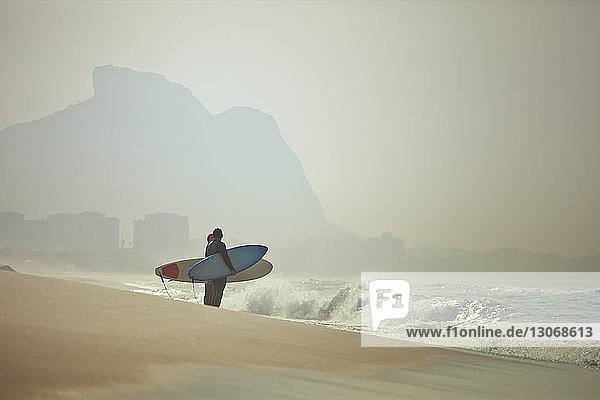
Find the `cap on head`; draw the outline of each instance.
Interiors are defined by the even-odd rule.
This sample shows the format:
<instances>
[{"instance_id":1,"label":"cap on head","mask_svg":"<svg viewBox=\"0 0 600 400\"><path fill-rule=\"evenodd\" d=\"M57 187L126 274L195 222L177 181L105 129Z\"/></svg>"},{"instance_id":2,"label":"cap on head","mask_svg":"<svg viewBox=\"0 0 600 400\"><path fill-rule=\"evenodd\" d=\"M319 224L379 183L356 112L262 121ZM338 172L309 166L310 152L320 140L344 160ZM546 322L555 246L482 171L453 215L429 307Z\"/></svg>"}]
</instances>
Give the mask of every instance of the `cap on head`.
<instances>
[{"instance_id":1,"label":"cap on head","mask_svg":"<svg viewBox=\"0 0 600 400\"><path fill-rule=\"evenodd\" d=\"M219 238L219 239L223 237L223 233L221 229L220 228L216 228L213 230L213 234L215 238Z\"/></svg>"}]
</instances>

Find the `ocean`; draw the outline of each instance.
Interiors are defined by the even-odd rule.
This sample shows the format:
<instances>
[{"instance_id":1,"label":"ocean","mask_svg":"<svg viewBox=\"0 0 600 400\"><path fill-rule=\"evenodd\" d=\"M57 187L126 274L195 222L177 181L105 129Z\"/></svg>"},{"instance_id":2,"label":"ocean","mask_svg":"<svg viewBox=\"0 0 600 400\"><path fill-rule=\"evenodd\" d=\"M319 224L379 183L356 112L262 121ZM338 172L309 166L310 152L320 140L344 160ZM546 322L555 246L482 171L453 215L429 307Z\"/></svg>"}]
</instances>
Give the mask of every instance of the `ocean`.
<instances>
[{"instance_id":1,"label":"ocean","mask_svg":"<svg viewBox=\"0 0 600 400\"><path fill-rule=\"evenodd\" d=\"M499 324L600 323L600 273L576 273L498 274L451 273L439 274L402 275L411 278L410 310L406 318L392 323L382 323L382 335L395 337L394 328L400 324L422 327L456 326L461 327L493 326ZM347 331L360 332L369 329L364 313L369 314L368 282L358 276L354 279L311 279L285 278L273 274L255 281L227 284L221 307L232 310L262 315L274 318L298 321ZM593 345L556 347L477 347L470 350L501 356L569 364L581 367L600 368L600 348L595 342ZM202 304L204 285L176 282L166 282L167 290L157 276L142 277L119 282L132 291L188 302Z\"/></svg>"}]
</instances>

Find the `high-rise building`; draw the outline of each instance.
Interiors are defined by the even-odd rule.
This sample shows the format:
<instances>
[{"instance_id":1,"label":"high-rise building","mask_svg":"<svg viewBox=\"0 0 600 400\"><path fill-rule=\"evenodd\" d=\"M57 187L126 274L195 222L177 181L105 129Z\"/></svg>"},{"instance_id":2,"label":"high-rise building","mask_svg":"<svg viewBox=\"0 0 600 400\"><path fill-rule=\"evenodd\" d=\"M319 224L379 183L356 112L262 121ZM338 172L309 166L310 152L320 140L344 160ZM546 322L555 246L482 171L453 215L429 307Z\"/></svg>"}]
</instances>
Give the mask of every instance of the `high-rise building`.
<instances>
[{"instance_id":1,"label":"high-rise building","mask_svg":"<svg viewBox=\"0 0 600 400\"><path fill-rule=\"evenodd\" d=\"M157 213L146 215L144 220L138 220L134 221L134 248L142 251L155 252L171 252L186 249L189 243L189 226L188 217L168 213L158 212Z\"/></svg>"},{"instance_id":2,"label":"high-rise building","mask_svg":"<svg viewBox=\"0 0 600 400\"><path fill-rule=\"evenodd\" d=\"M49 251L48 238L47 221L43 219L36 219L34 220L25 220L24 233L24 243L23 247L25 250L38 251Z\"/></svg>"},{"instance_id":3,"label":"high-rise building","mask_svg":"<svg viewBox=\"0 0 600 400\"><path fill-rule=\"evenodd\" d=\"M115 217L108 217L103 214L95 212L85 212L75 215L74 222L75 241L74 246L78 252L107 254L116 252L119 247L119 220Z\"/></svg>"},{"instance_id":4,"label":"high-rise building","mask_svg":"<svg viewBox=\"0 0 600 400\"><path fill-rule=\"evenodd\" d=\"M75 245L75 223L73 214L63 213L55 214L47 216L46 221L47 242L48 250L52 252L71 252L76 250Z\"/></svg>"},{"instance_id":5,"label":"high-rise building","mask_svg":"<svg viewBox=\"0 0 600 400\"><path fill-rule=\"evenodd\" d=\"M0 212L0 248L18 249L22 249L23 245L24 227L25 222L23 214L15 212Z\"/></svg>"},{"instance_id":6,"label":"high-rise building","mask_svg":"<svg viewBox=\"0 0 600 400\"><path fill-rule=\"evenodd\" d=\"M0 248L7 248L15 250L24 250L54 252L72 252L108 254L118 251L119 221L117 217L108 217L103 214L94 212L86 212L75 215L66 213L49 215L46 219L25 220L23 214L11 212L1 212L0 217Z\"/></svg>"}]
</instances>

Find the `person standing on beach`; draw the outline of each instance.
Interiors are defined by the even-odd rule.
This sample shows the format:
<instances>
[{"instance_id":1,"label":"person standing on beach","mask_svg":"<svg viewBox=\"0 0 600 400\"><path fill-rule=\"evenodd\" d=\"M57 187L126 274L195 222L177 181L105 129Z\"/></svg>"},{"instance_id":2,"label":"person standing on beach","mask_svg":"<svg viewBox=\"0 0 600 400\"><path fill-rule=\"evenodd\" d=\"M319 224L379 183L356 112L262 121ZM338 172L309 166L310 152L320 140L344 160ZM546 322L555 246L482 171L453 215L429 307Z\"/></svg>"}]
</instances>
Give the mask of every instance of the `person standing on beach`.
<instances>
[{"instance_id":1,"label":"person standing on beach","mask_svg":"<svg viewBox=\"0 0 600 400\"><path fill-rule=\"evenodd\" d=\"M213 232L213 240L208 243L205 252L205 257L208 257L214 254L220 253L222 256L224 261L231 271L231 275L236 275L237 273L228 255L225 243L222 242L223 233L220 228L215 228ZM227 280L227 276L210 281L210 284L207 283L204 304L219 307L220 305Z\"/></svg>"},{"instance_id":2,"label":"person standing on beach","mask_svg":"<svg viewBox=\"0 0 600 400\"><path fill-rule=\"evenodd\" d=\"M205 286L204 301L203 300L204 305L211 305L210 301L212 294L212 282L213 281L209 280L205 282ZM209 233L207 237L207 246L205 250L205 257L207 250L208 246L214 239L213 233Z\"/></svg>"}]
</instances>

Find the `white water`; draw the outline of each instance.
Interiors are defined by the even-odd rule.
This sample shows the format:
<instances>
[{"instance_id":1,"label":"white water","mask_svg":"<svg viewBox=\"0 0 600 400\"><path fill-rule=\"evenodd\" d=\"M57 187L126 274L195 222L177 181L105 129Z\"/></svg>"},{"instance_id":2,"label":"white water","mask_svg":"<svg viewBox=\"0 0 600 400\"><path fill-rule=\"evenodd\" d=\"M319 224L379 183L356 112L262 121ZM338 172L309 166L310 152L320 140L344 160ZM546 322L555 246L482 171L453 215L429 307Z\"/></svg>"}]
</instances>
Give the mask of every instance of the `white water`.
<instances>
[{"instance_id":1,"label":"white water","mask_svg":"<svg viewBox=\"0 0 600 400\"><path fill-rule=\"evenodd\" d=\"M423 282L413 285L409 315L401 322L416 326L440 326L444 325L463 326L491 325L500 323L571 322L600 322L600 288L595 281L570 281L561 283L531 282L505 284L441 282ZM368 305L368 292L365 284L348 280L282 279L275 276L270 276L251 282L227 284L221 307L233 310L265 315L277 318L299 320L306 323L323 325L338 329L361 331L361 304ZM594 367L600 366L600 352L597 347L589 348L528 348L484 349L489 352L524 358L545 360ZM168 297L160 278L123 281L132 291ZM176 300L196 302L191 283L167 282L168 293ZM197 302L202 303L204 284L194 285Z\"/></svg>"}]
</instances>

